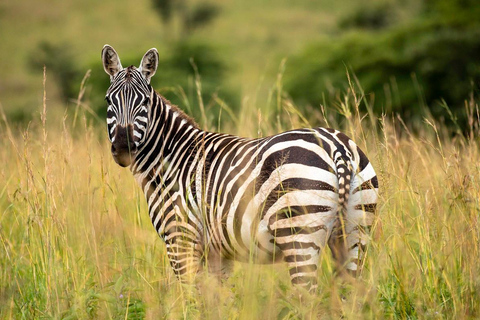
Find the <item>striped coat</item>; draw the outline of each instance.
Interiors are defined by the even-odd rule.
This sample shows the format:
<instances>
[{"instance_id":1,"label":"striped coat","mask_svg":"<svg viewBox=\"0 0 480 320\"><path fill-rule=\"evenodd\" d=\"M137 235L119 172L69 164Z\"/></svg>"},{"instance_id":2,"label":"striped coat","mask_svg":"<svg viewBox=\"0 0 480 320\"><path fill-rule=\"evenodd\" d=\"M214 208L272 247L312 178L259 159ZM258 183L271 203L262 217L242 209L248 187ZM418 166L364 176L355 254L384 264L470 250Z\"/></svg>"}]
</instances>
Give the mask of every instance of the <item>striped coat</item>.
<instances>
[{"instance_id":1,"label":"striped coat","mask_svg":"<svg viewBox=\"0 0 480 320\"><path fill-rule=\"evenodd\" d=\"M339 266L354 273L358 272L363 264L364 250L369 238L368 231L373 223L378 191L378 182L374 169L365 155L352 140L339 131L322 128L294 130L259 139L247 139L225 134L203 131L189 117L154 91L149 82L158 65L158 52L154 49L149 50L142 59L140 67L122 68L118 55L112 47L105 45L102 55L105 70L111 77L111 85L107 92L108 111L107 120L113 157L120 165L129 167L145 194L152 223L166 244L168 256L174 271L183 280L187 280L206 262L213 271L219 271L231 260L271 263L280 260L286 261L293 283L315 289L320 252L329 245Z\"/></svg>"}]
</instances>

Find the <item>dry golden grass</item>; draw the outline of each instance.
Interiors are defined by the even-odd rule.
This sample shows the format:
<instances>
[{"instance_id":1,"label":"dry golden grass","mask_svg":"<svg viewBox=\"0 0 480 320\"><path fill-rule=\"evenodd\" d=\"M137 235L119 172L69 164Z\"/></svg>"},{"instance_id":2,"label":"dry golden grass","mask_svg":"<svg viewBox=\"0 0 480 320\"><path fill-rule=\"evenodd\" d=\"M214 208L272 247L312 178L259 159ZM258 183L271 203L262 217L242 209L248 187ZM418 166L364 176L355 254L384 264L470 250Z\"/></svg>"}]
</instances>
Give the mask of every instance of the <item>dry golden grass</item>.
<instances>
[{"instance_id":1,"label":"dry golden grass","mask_svg":"<svg viewBox=\"0 0 480 320\"><path fill-rule=\"evenodd\" d=\"M339 318L342 314L345 319L378 318L474 319L480 317L480 226L480 175L478 131L473 125L470 138L455 136L432 119L426 120L420 131L412 134L399 119L363 117L356 108L369 102L350 91L338 105L338 114L331 111L324 114L320 108L302 115L282 93L280 77L271 94L269 108L259 110L252 102L229 132L247 135L265 135L311 123L326 123L347 133L365 150L377 171L381 186L379 208L374 240L368 248L366 267L358 282L345 282L333 276L332 262L327 251L323 254L322 267L318 274L320 289L317 295L301 294L290 285L286 265L262 266L236 263L233 274L221 286L205 275L200 276L200 285L209 289L200 292L180 285L170 269L162 243L151 226L143 197L129 172L112 162L104 128L98 129L79 112L74 125L72 115L64 119L48 114L48 101L43 104L38 119L25 128L14 129L4 117L0 125L0 180L4 182L0 187L0 318L31 318L200 319L268 319Z\"/></svg>"}]
</instances>

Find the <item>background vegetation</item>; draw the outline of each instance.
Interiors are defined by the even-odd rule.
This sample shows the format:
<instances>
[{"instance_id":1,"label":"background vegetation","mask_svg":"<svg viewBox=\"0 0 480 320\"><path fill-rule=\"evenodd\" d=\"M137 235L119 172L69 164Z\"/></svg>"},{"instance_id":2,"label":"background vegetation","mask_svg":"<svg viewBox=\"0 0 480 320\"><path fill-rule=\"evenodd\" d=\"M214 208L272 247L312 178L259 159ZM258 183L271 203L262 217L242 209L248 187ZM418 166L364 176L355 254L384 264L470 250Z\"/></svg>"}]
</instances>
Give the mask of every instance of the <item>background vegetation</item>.
<instances>
[{"instance_id":1,"label":"background vegetation","mask_svg":"<svg viewBox=\"0 0 480 320\"><path fill-rule=\"evenodd\" d=\"M20 1L6 0L0 3L0 144L0 224L0 318L8 318L221 319L381 318L474 319L480 317L480 226L480 194L478 82L479 72L479 9L474 0L376 1L294 1L151 1ZM100 64L100 50L106 42L118 49L124 65L137 64L148 47L158 47L162 62L153 84L163 94L194 116L204 128L248 136L262 136L297 127L323 125L346 131L367 153L380 177L381 195L374 241L368 248L367 266L358 283L335 278L328 250L324 253L319 277L320 293L310 296L291 287L285 265L263 266L236 264L233 274L221 286L207 275L199 276L199 286L209 290L193 291L178 284L165 257L164 245L151 226L142 194L128 171L117 167L110 157L105 128L103 96L109 81Z\"/></svg>"},{"instance_id":2,"label":"background vegetation","mask_svg":"<svg viewBox=\"0 0 480 320\"><path fill-rule=\"evenodd\" d=\"M341 30L345 30L332 45L330 39L308 45L303 51L292 60L286 76L287 81L286 89L296 101L318 105L325 101L332 101L344 92L348 85L345 79L345 70L349 69L355 73L372 103L375 115L393 112L402 116L410 126L414 125L426 115L423 106L427 104L429 112L437 119L441 119L449 126L459 125L459 130L467 126L467 119L464 112L464 99L471 93L478 94L478 84L480 80L480 7L477 2L458 0L430 0L423 3L412 15L409 19L399 19L404 4L395 1L375 2L366 5L362 3L358 9L340 20ZM445 117L447 108L452 110L453 118Z\"/></svg>"}]
</instances>

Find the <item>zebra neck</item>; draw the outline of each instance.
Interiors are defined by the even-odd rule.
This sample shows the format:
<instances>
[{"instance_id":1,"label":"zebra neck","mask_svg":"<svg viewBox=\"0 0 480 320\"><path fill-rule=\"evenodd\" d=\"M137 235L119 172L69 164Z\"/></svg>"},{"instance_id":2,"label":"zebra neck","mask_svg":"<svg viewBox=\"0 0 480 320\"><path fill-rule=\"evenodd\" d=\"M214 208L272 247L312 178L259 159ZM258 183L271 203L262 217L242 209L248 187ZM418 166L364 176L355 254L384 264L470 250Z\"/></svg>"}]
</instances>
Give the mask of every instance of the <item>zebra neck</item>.
<instances>
[{"instance_id":1,"label":"zebra neck","mask_svg":"<svg viewBox=\"0 0 480 320\"><path fill-rule=\"evenodd\" d=\"M174 179L182 167L178 164L190 162L194 154L190 151L194 149L198 141L205 133L186 115L179 109L170 103L158 94L155 94L152 103L151 116L146 138L136 157L134 164L130 167L132 172L148 198L150 194L156 190L162 189L167 185L169 180Z\"/></svg>"}]
</instances>

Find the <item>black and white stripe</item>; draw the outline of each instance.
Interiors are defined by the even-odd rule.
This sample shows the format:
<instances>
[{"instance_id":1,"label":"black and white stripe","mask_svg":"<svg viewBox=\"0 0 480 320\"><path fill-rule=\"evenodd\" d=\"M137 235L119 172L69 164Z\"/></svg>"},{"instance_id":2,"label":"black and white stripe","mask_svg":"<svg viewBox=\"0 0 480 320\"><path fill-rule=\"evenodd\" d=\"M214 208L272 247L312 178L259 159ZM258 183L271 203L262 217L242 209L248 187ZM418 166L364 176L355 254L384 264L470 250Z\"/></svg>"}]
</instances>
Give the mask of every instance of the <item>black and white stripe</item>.
<instances>
[{"instance_id":1,"label":"black and white stripe","mask_svg":"<svg viewBox=\"0 0 480 320\"><path fill-rule=\"evenodd\" d=\"M107 125L109 138L112 143L115 141L115 130L117 125L126 126L133 123L133 138L136 145L138 147L146 132L146 128L148 121L148 108L151 90L143 77L139 77L137 73L132 72L132 66L119 72L116 76L121 79L126 79L126 81L112 82L112 85L107 92L106 100L108 104L107 113Z\"/></svg>"},{"instance_id":2,"label":"black and white stripe","mask_svg":"<svg viewBox=\"0 0 480 320\"><path fill-rule=\"evenodd\" d=\"M196 272L204 259L212 266L222 264L226 259L271 263L279 259L286 260L293 283L315 288L320 251L328 244L340 265L354 273L361 269L364 250L369 238L368 231L373 222L377 199L378 183L374 169L363 152L344 134L335 130L322 128L293 130L262 139L246 139L230 135L203 131L182 112L154 91L148 81L155 71L144 66L157 65L155 49L151 49L143 58L140 68L131 67L123 69L113 48L106 46L102 55L105 69L111 76L112 82L107 94L109 105L109 134L114 133L115 122L124 127L133 126L134 142L138 148L130 161L126 161L145 194L152 222L159 235L165 240L169 259L176 274L183 280ZM110 139L114 143L118 136L114 134Z\"/></svg>"}]
</instances>

